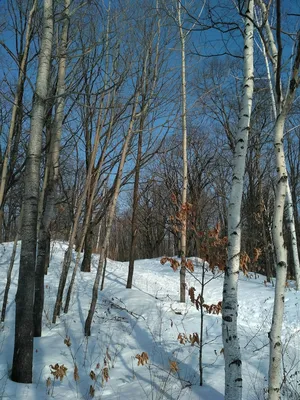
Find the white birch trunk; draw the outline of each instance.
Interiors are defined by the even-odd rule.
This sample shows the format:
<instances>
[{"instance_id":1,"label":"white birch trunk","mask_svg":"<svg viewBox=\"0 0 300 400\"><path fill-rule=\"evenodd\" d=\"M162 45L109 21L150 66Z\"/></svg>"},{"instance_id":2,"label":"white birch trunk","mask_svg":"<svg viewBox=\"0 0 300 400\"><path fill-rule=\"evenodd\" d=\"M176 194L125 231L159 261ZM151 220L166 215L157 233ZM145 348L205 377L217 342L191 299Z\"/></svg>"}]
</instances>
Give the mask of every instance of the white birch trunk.
<instances>
[{"instance_id":1,"label":"white birch trunk","mask_svg":"<svg viewBox=\"0 0 300 400\"><path fill-rule=\"evenodd\" d=\"M284 151L284 126L286 118L294 99L296 87L298 86L298 76L300 60L300 40L298 44L292 75L290 80L287 94L282 106L280 106L281 111L277 118L275 126L275 136L274 140L276 157L277 181L274 210L273 227L272 231L276 261L276 279L275 294L272 323L271 330L269 335L270 341L269 387L269 400L276 400L280 399L282 346L281 339L282 324L284 312L284 306L285 290L287 270L287 252L285 246L283 235L283 224L284 208L287 190L288 179Z\"/></svg>"},{"instance_id":2,"label":"white birch trunk","mask_svg":"<svg viewBox=\"0 0 300 400\"><path fill-rule=\"evenodd\" d=\"M294 99L296 89L299 83L300 47L300 40L298 36L297 48L291 75L286 96L283 100L281 83L276 80L277 88L277 93L281 94L275 103L275 97L270 77L269 82L274 113L276 118L274 140L276 161L277 177L272 234L273 238L276 263L276 279L273 315L271 329L269 335L270 343L269 366L269 377L268 400L280 400L281 374L282 344L281 340L282 324L284 312L285 291L287 272L287 252L284 241L283 230L284 207L286 198L290 193L284 150L284 127L287 115L290 109ZM276 79L278 72L278 52L270 25L268 21L268 12L265 4L262 0L257 0L263 14L265 27L267 32L269 56L273 66L273 72ZM294 260L299 263L298 250L294 254ZM291 234L293 231L293 214L290 225ZM294 206L290 203L287 208L293 207Z\"/></svg>"},{"instance_id":3,"label":"white birch trunk","mask_svg":"<svg viewBox=\"0 0 300 400\"><path fill-rule=\"evenodd\" d=\"M288 216L288 221L287 221L290 233L292 251L292 255L294 264L295 277L296 283L296 289L300 291L300 268L299 257L295 224L294 211L293 203L290 188L289 182L287 179L287 186L286 201ZM266 45L261 37L262 50L265 61L266 68L271 98L274 119L276 122L278 111L277 113L277 109L280 113L282 109L282 104L276 106L276 102L274 92L266 49ZM274 76L276 75L277 67L277 61L278 53L277 49L272 32L267 19L266 21L266 28L269 46L270 48L269 53L271 56L271 60L273 68ZM262 9L265 18L267 18L267 11L265 5L259 0L259 4Z\"/></svg>"},{"instance_id":4,"label":"white birch trunk","mask_svg":"<svg viewBox=\"0 0 300 400\"><path fill-rule=\"evenodd\" d=\"M272 231L274 243L276 260L276 281L273 314L271 330L269 334L270 344L269 379L269 392L268 399L273 400L280 399L281 371L281 353L282 349L281 342L281 334L284 309L285 286L286 282L287 266L287 253L284 242L283 233L283 222L284 208L287 185L287 175L283 145L283 136L285 116L281 113L277 120L275 127L275 138L276 164L278 172L274 212L273 227Z\"/></svg>"},{"instance_id":5,"label":"white birch trunk","mask_svg":"<svg viewBox=\"0 0 300 400\"><path fill-rule=\"evenodd\" d=\"M243 190L245 167L246 156L248 144L248 135L250 127L250 120L252 108L252 101L254 82L253 59L253 12L254 0L249 0L245 20L244 47L244 76L242 102L239 118L239 123L234 156L232 187L231 191L228 215L228 261L224 279L222 317L222 330L225 364L225 400L242 400L242 365L240 348L237 329L238 301L237 298L237 287L240 263L241 237L241 206Z\"/></svg>"},{"instance_id":6,"label":"white birch trunk","mask_svg":"<svg viewBox=\"0 0 300 400\"><path fill-rule=\"evenodd\" d=\"M180 302L185 302L186 282L186 256L187 234L187 212L186 208L187 204L188 171L187 158L187 104L186 81L186 69L185 50L186 34L183 30L181 14L181 1L179 0L178 3L178 19L181 48L181 91L182 97L181 101L182 113L181 117L182 127L182 147L183 169L182 207L181 234L181 257L180 280Z\"/></svg>"}]
</instances>

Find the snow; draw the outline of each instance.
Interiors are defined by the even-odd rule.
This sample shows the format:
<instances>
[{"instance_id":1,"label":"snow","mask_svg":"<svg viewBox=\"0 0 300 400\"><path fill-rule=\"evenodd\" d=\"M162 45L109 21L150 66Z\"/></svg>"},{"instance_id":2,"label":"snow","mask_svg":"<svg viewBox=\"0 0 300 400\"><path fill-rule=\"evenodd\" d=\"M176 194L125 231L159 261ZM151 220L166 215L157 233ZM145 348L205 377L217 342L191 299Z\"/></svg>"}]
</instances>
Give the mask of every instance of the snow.
<instances>
[{"instance_id":1,"label":"snow","mask_svg":"<svg viewBox=\"0 0 300 400\"><path fill-rule=\"evenodd\" d=\"M90 303L93 283L97 266L98 256L93 254L92 273L78 273L69 313L61 315L56 325L51 322L60 271L66 244L60 241L52 244L50 269L45 279L45 307L43 323L43 337L34 339L34 383L29 385L12 382L9 378L13 352L15 297L17 284L19 253L15 263L6 319L0 330L0 399L91 399L90 386L94 392L94 398L107 400L118 399L216 400L223 399L224 373L221 330L221 315L204 314L204 387L199 386L198 358L199 348L188 343L180 344L177 338L179 333L191 334L200 330L200 313L188 299L186 304L179 304L179 273L174 271L167 265L160 265L160 259L137 260L135 264L134 287L130 290L125 288L128 264L108 260L105 288L100 294L92 328L92 335L87 340L83 335L83 327ZM267 384L268 364L268 333L271 321L274 291L272 284L265 284L265 276L250 274L249 278L242 276L239 282L239 331L243 362L243 398L247 400L263 399ZM292 391L285 395L287 399L295 399L300 388L296 372L300 370L300 293L295 291L292 282L286 292L286 299L283 338L284 346L284 363L288 388ZM218 273L213 280L212 272L206 272L206 280L211 280L205 287L204 299L207 304L217 304L222 298L222 276ZM0 245L0 292L2 301L12 246L12 242ZM187 274L188 287L196 287L196 294L200 292L201 260L193 259L195 266L194 277ZM66 375L62 380L54 380L49 366L57 363L67 368ZM146 352L149 358L147 365L139 365L136 355ZM179 370L170 371L170 364L174 360ZM79 380L74 379L75 364L78 369ZM108 371L109 380L102 379L103 372ZM51 382L48 388L46 382L49 377ZM92 370L96 379L90 377Z\"/></svg>"}]
</instances>

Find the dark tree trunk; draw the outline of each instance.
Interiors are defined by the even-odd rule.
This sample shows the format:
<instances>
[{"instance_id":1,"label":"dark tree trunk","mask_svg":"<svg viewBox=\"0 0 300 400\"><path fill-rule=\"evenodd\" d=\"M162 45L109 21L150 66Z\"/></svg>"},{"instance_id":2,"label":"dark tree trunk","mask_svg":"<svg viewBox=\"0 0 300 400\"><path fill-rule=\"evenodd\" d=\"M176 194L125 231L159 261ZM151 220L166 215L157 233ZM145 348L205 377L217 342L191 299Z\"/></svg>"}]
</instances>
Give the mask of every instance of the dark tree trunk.
<instances>
[{"instance_id":1,"label":"dark tree trunk","mask_svg":"<svg viewBox=\"0 0 300 400\"><path fill-rule=\"evenodd\" d=\"M12 372L12 380L21 383L32 383L33 343L33 305L35 285L35 275L37 228L38 206L40 175L40 165L45 106L47 95L47 85L50 69L50 64L52 49L53 25L53 5L52 0L44 0L43 35L42 39L39 63L33 106L31 124L31 133L26 162L24 196L23 201L24 213L22 221L22 240L18 286L16 298L15 339Z\"/></svg>"},{"instance_id":2,"label":"dark tree trunk","mask_svg":"<svg viewBox=\"0 0 300 400\"><path fill-rule=\"evenodd\" d=\"M45 266L44 273L46 275L47 275L50 262L51 243L51 236L49 232L47 234L46 242L45 259L44 268Z\"/></svg>"},{"instance_id":3,"label":"dark tree trunk","mask_svg":"<svg viewBox=\"0 0 300 400\"><path fill-rule=\"evenodd\" d=\"M90 223L89 228L88 228L85 240L84 251L84 257L81 266L81 271L84 272L90 272L91 270L92 251L93 249L93 228L91 222Z\"/></svg>"},{"instance_id":4,"label":"dark tree trunk","mask_svg":"<svg viewBox=\"0 0 300 400\"><path fill-rule=\"evenodd\" d=\"M131 241L129 262L129 266L127 282L126 288L132 288L133 275L134 271L135 251L137 238L138 228L137 218L138 204L138 195L140 172L140 166L142 154L142 138L144 123L144 118L141 118L140 122L138 142L138 151L136 163L135 178L134 185L133 200L133 204L131 232Z\"/></svg>"}]
</instances>

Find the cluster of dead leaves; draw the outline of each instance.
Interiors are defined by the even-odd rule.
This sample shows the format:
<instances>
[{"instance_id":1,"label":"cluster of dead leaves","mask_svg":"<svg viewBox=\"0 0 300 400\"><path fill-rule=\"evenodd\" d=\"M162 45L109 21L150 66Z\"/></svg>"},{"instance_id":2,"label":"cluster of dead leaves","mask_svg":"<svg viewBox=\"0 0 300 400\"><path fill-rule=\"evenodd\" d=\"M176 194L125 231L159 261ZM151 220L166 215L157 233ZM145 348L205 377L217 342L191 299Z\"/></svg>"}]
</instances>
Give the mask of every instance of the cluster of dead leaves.
<instances>
[{"instance_id":1,"label":"cluster of dead leaves","mask_svg":"<svg viewBox=\"0 0 300 400\"><path fill-rule=\"evenodd\" d=\"M259 248L254 248L254 255L252 259L252 260L246 252L241 252L240 259L240 269L243 273L244 275L248 277L248 272L249 270L248 265L251 264L252 266L256 266L255 265L259 259L262 253L262 250Z\"/></svg>"},{"instance_id":2,"label":"cluster of dead leaves","mask_svg":"<svg viewBox=\"0 0 300 400\"><path fill-rule=\"evenodd\" d=\"M222 301L220 301L216 304L213 304L209 305L204 303L204 297L199 294L198 294L197 298L195 294L196 290L194 287L190 287L188 292L191 302L195 305L197 310L199 310L201 306L202 307L210 314L217 314L217 315L222 312Z\"/></svg>"},{"instance_id":3,"label":"cluster of dead leaves","mask_svg":"<svg viewBox=\"0 0 300 400\"><path fill-rule=\"evenodd\" d=\"M65 364L60 365L57 363L53 366L54 365L50 365L50 371L52 375L53 375L56 380L60 379L60 381L63 381L63 379L66 375L67 368L63 365Z\"/></svg>"},{"instance_id":4,"label":"cluster of dead leaves","mask_svg":"<svg viewBox=\"0 0 300 400\"><path fill-rule=\"evenodd\" d=\"M181 205L178 204L177 196L173 193L172 192L171 199L172 203L178 207L178 210L175 216L171 216L170 215L169 220L172 226L173 231L176 232L180 232L184 223L185 225L187 222L188 217L192 215L193 213L193 209L192 204L187 202Z\"/></svg>"},{"instance_id":5,"label":"cluster of dead leaves","mask_svg":"<svg viewBox=\"0 0 300 400\"><path fill-rule=\"evenodd\" d=\"M196 289L194 287L190 287L188 292L191 302L195 305L197 310L201 309L200 308L204 303L204 298L199 293L197 297L195 295Z\"/></svg>"},{"instance_id":6,"label":"cluster of dead leaves","mask_svg":"<svg viewBox=\"0 0 300 400\"><path fill-rule=\"evenodd\" d=\"M79 382L80 378L79 376L79 372L77 364L75 362L73 376L75 381L78 382Z\"/></svg>"},{"instance_id":7,"label":"cluster of dead leaves","mask_svg":"<svg viewBox=\"0 0 300 400\"><path fill-rule=\"evenodd\" d=\"M134 357L138 360L138 366L142 365L142 366L148 363L149 359L148 354L145 352L140 353L142 354L138 354Z\"/></svg>"},{"instance_id":8,"label":"cluster of dead leaves","mask_svg":"<svg viewBox=\"0 0 300 400\"><path fill-rule=\"evenodd\" d=\"M194 346L196 344L200 345L200 341L198 333L194 332L188 336L184 333L179 333L178 336L177 341L178 339L179 343L185 345L187 342L191 344L191 346Z\"/></svg>"},{"instance_id":9,"label":"cluster of dead leaves","mask_svg":"<svg viewBox=\"0 0 300 400\"><path fill-rule=\"evenodd\" d=\"M214 314L219 315L222 311L222 301L220 301L216 304L210 304L212 305L203 304L203 306L209 314Z\"/></svg>"},{"instance_id":10,"label":"cluster of dead leaves","mask_svg":"<svg viewBox=\"0 0 300 400\"><path fill-rule=\"evenodd\" d=\"M228 238L225 236L221 238L220 235L221 228L219 222L214 228L205 232L197 232L194 227L193 229L196 235L196 239L198 243L199 252L200 252L199 256L205 261L209 264L209 267L213 272L216 266L222 271L225 271L226 267L227 257L227 252Z\"/></svg>"},{"instance_id":11,"label":"cluster of dead leaves","mask_svg":"<svg viewBox=\"0 0 300 400\"><path fill-rule=\"evenodd\" d=\"M171 265L170 265L174 272L176 272L180 266L184 265L186 269L187 269L191 272L194 272L194 267L193 262L189 259L186 260L182 263L175 259L170 257L162 257L160 261L160 262L163 266L165 263L170 262Z\"/></svg>"}]
</instances>

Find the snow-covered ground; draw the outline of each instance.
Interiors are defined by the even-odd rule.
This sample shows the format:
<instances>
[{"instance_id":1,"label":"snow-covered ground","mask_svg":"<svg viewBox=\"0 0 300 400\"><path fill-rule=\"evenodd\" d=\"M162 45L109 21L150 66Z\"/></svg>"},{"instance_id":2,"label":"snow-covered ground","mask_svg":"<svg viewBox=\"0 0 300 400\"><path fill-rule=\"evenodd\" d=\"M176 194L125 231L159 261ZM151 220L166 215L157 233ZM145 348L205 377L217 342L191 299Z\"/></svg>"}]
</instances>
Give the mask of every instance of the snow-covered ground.
<instances>
[{"instance_id":1,"label":"snow-covered ground","mask_svg":"<svg viewBox=\"0 0 300 400\"><path fill-rule=\"evenodd\" d=\"M198 358L199 348L188 343L180 344L177 336L184 333L188 336L200 329L200 313L188 299L186 305L178 304L179 286L179 273L174 271L167 265L161 265L159 259L139 260L135 263L134 284L132 291L125 288L128 264L109 260L104 290L100 294L92 328L92 335L86 340L83 335L83 328L89 307L98 258L94 255L92 273L78 273L69 313L60 317L55 325L51 322L61 265L66 245L59 242L52 245L50 270L45 279L45 304L43 336L34 340L34 384L15 384L9 378L13 352L15 298L18 272L18 257L14 268L6 319L0 330L0 398L40 400L49 398L62 399L94 399L149 399L216 400L223 399L224 375L224 362L222 353L221 316L206 314L204 318L204 387L199 386ZM271 284L265 284L264 276L241 277L239 284L239 329L243 361L244 399L250 400L263 399L267 383L268 361L268 333L271 321L274 290ZM283 336L284 348L284 363L287 385L291 391L285 395L285 399L300 399L300 331L300 294L295 291L292 286L287 288ZM0 280L1 306L12 247L12 243L0 245ZM206 285L204 294L205 304L217 304L222 298L222 276L218 276ZM188 276L188 286L200 291L201 268L195 259L195 277ZM54 379L49 366L64 365L67 369L62 381ZM139 366L136 355L148 354L148 363ZM211 273L206 273L206 280L213 278Z\"/></svg>"}]
</instances>

